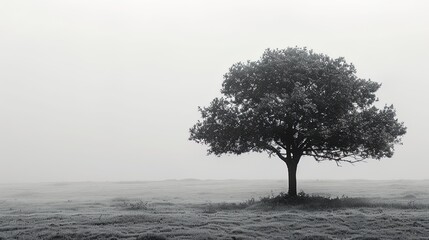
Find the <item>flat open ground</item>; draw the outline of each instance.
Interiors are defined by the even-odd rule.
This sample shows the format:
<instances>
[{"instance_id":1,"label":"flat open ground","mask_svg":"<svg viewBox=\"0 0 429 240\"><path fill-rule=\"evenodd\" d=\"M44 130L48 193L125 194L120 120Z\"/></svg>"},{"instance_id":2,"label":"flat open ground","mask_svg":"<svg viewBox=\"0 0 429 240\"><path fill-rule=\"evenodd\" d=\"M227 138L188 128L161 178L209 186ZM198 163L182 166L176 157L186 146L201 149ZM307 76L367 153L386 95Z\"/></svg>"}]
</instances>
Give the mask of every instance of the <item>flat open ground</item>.
<instances>
[{"instance_id":1,"label":"flat open ground","mask_svg":"<svg viewBox=\"0 0 429 240\"><path fill-rule=\"evenodd\" d=\"M356 207L339 207L319 209L300 207L265 208L252 205L245 207L232 204L243 202L252 198L258 199L286 190L286 182L270 180L230 180L226 181L172 180L155 182L79 183L0 184L0 239L164 239L225 239L429 239L429 180L417 181L372 181L360 180L338 181L299 181L299 189L303 189L306 193L333 196L364 197L373 204Z\"/></svg>"}]
</instances>

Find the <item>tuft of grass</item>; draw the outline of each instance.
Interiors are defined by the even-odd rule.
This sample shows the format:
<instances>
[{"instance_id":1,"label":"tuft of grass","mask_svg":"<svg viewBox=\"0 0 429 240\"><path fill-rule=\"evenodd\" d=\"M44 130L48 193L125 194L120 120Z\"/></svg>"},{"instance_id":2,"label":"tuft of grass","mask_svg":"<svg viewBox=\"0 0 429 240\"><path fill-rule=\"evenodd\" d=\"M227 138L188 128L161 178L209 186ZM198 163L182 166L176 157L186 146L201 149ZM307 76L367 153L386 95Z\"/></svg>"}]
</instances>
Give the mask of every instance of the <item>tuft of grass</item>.
<instances>
[{"instance_id":1,"label":"tuft of grass","mask_svg":"<svg viewBox=\"0 0 429 240\"><path fill-rule=\"evenodd\" d=\"M286 193L283 192L276 196L273 195L266 197L261 198L258 205L263 206L277 207L284 206L295 206L302 209L318 209L341 208L355 208L368 207L373 208L382 207L391 208L410 209L414 209L429 208L428 205L417 204L413 201L411 201L407 204L395 203L387 203L373 202L369 199L363 198L350 198L346 196L332 198L318 195L309 195L302 191L301 191L295 196L290 196Z\"/></svg>"},{"instance_id":2,"label":"tuft of grass","mask_svg":"<svg viewBox=\"0 0 429 240\"><path fill-rule=\"evenodd\" d=\"M349 207L358 203L361 204L366 200L362 199L354 199L350 202L348 197L344 196L340 198L333 198L316 195L309 195L302 191L295 196L290 196L286 193L282 192L276 196L273 195L261 198L260 201L261 205L265 205L274 207L281 206L299 206L305 208L332 208L332 207L336 208L344 206L344 203L347 202Z\"/></svg>"},{"instance_id":3,"label":"tuft of grass","mask_svg":"<svg viewBox=\"0 0 429 240\"><path fill-rule=\"evenodd\" d=\"M352 198L345 196L332 198L331 197L316 195L310 195L302 191L301 191L295 196L290 196L286 193L282 192L276 196L273 193L269 196L260 198L259 202L252 198L244 202L234 203L209 203L203 205L203 213L213 214L219 211L238 210L250 208L255 209L274 209L284 207L291 207L304 210L321 209L357 208L386 208L409 209L429 209L429 205L419 204L414 201L411 201L407 203L396 203L376 202L373 200L366 198Z\"/></svg>"},{"instance_id":4,"label":"tuft of grass","mask_svg":"<svg viewBox=\"0 0 429 240\"><path fill-rule=\"evenodd\" d=\"M123 208L127 210L147 210L149 209L148 204L150 203L140 200L134 202L130 201L124 201L119 205Z\"/></svg>"},{"instance_id":5,"label":"tuft of grass","mask_svg":"<svg viewBox=\"0 0 429 240\"><path fill-rule=\"evenodd\" d=\"M208 213L210 214L215 213L219 211L232 210L239 210L244 209L255 204L257 201L253 198L250 199L243 202L235 203L228 203L224 202L220 203L209 203L205 205L204 206L203 213Z\"/></svg>"}]
</instances>

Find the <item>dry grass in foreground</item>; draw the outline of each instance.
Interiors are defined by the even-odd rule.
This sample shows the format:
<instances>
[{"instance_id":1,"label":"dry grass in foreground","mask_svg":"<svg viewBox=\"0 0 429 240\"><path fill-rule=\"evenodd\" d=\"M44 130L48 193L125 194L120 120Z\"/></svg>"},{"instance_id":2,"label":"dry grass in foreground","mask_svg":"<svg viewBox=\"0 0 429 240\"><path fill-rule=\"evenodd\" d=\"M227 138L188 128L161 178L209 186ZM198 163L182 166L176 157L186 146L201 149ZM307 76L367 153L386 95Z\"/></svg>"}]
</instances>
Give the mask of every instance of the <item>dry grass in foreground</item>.
<instances>
[{"instance_id":1,"label":"dry grass in foreground","mask_svg":"<svg viewBox=\"0 0 429 240\"><path fill-rule=\"evenodd\" d=\"M301 192L297 198L291 198L283 193L274 196L273 192L283 192L285 183L281 181L225 181L209 181L187 180L177 181L115 183L96 183L8 184L0 185L0 239L42 239L69 240L73 239L96 240L139 240L236 239L244 240L251 239L334 240L338 239L359 240L378 240L403 239L428 240L429 232L429 181L302 181L302 187L312 195ZM344 194L350 197L327 197Z\"/></svg>"}]
</instances>

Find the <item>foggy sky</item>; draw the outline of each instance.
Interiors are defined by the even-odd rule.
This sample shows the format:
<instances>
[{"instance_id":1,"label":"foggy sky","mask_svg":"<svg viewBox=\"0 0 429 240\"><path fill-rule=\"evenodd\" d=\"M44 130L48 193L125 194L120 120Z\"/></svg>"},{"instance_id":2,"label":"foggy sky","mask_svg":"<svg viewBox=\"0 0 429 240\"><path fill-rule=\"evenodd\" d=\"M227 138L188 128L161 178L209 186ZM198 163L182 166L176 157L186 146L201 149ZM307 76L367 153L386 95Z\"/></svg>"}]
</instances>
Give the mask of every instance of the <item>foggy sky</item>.
<instances>
[{"instance_id":1,"label":"foggy sky","mask_svg":"<svg viewBox=\"0 0 429 240\"><path fill-rule=\"evenodd\" d=\"M358 76L382 83L378 96L381 104L394 104L398 117L408 128L408 132L393 158L378 161L369 159L367 163L345 164L338 168L334 162L317 163L311 158L303 158L298 167L298 179L427 179L429 166L427 158L429 83L428 63L429 55L429 5L427 1L358 0L354 1L230 1L131 1L127 0L13 1L0 1L0 183L16 182L65 181L126 181L192 178L207 179L287 179L286 165L276 157L270 158L265 154L244 154L240 156L206 156L206 146L188 141L189 129L200 117L196 106L207 106L214 97L219 97L224 74L234 62L258 59L266 48L307 47L335 58L341 56L356 66Z\"/></svg>"}]
</instances>

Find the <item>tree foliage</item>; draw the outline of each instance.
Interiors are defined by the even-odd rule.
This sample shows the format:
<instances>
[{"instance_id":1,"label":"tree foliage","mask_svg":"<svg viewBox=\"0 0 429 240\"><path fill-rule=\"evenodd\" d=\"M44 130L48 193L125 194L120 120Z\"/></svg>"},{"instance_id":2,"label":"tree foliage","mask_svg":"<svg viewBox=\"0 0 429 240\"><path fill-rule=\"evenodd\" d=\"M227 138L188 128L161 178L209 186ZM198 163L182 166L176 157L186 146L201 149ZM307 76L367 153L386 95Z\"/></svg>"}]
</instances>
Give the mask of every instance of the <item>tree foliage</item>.
<instances>
[{"instance_id":1,"label":"tree foliage","mask_svg":"<svg viewBox=\"0 0 429 240\"><path fill-rule=\"evenodd\" d=\"M392 156L394 152L394 145L401 142L401 138L406 132L405 125L397 120L394 106L375 107L378 100L375 94L381 85L375 82L357 77L355 67L343 58L333 59L324 54L319 54L305 48L295 48L280 49L267 49L259 60L234 64L224 76L221 92L223 97L215 98L208 107L199 108L202 118L190 130L190 140L209 145L208 153L218 155L228 153L239 154L247 152L265 152L276 155L287 163L297 163L302 156L312 156L318 161L328 160L354 162L369 158L379 159Z\"/></svg>"}]
</instances>

